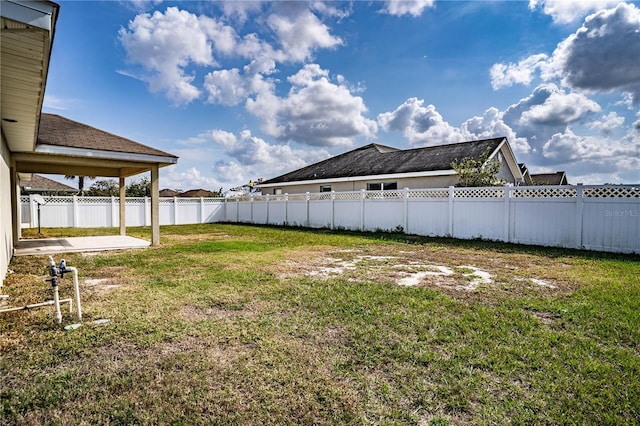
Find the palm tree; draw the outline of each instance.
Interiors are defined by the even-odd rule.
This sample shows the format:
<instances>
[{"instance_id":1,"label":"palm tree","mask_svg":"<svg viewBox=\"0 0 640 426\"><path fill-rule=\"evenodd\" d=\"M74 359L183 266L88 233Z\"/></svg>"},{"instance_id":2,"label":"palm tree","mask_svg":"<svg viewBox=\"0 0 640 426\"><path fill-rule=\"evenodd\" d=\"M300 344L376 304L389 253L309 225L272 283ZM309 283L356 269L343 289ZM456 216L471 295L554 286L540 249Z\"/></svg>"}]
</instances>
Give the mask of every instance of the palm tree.
<instances>
[{"instance_id":1,"label":"palm tree","mask_svg":"<svg viewBox=\"0 0 640 426\"><path fill-rule=\"evenodd\" d=\"M75 180L77 176L78 180L78 188L79 190L78 195L84 195L84 188L85 180L86 176L64 175L65 179L71 180ZM87 178L91 179L95 179L95 176L90 176Z\"/></svg>"}]
</instances>

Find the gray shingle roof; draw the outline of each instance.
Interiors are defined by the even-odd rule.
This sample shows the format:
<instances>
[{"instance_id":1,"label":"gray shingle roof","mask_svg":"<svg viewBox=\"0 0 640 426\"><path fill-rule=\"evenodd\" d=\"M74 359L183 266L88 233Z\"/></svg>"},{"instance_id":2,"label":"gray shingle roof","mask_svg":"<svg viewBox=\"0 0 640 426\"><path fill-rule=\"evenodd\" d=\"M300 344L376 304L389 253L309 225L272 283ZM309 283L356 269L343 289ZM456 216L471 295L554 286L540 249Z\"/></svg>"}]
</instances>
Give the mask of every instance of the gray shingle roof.
<instances>
[{"instance_id":1,"label":"gray shingle roof","mask_svg":"<svg viewBox=\"0 0 640 426\"><path fill-rule=\"evenodd\" d=\"M564 171L560 171L553 173L533 174L529 174L532 180L534 185L568 185L568 181L566 175Z\"/></svg>"},{"instance_id":2,"label":"gray shingle roof","mask_svg":"<svg viewBox=\"0 0 640 426\"><path fill-rule=\"evenodd\" d=\"M495 151L505 138L497 138L403 150L376 144L370 144L268 180L262 183L266 184L362 176L392 174L447 170L451 170L451 163L468 157L477 159L489 148L491 152Z\"/></svg>"},{"instance_id":3,"label":"gray shingle roof","mask_svg":"<svg viewBox=\"0 0 640 426\"><path fill-rule=\"evenodd\" d=\"M74 193L78 191L77 189L37 174L32 174L30 181L22 180L20 182L20 186L23 187L26 192L43 192L47 191L56 192L63 192Z\"/></svg>"},{"instance_id":4,"label":"gray shingle roof","mask_svg":"<svg viewBox=\"0 0 640 426\"><path fill-rule=\"evenodd\" d=\"M37 145L51 145L63 147L68 147L102 151L109 151L121 153L128 153L177 158L176 156L130 140L63 117L58 115L43 113L41 115L39 130L38 134Z\"/></svg>"}]
</instances>

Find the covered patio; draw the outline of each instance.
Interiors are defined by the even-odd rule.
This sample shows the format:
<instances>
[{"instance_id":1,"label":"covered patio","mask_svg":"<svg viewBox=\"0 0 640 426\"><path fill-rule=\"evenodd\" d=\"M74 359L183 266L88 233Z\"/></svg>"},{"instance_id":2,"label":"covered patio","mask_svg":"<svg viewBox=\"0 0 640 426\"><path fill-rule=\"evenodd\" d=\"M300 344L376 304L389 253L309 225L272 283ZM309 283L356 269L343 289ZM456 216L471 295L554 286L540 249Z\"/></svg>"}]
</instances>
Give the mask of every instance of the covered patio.
<instances>
[{"instance_id":1,"label":"covered patio","mask_svg":"<svg viewBox=\"0 0 640 426\"><path fill-rule=\"evenodd\" d=\"M29 175L34 173L55 174L72 176L108 177L119 178L119 220L120 236L126 236L125 193L125 178L150 171L151 195L151 246L158 246L160 241L159 226L159 168L177 163L176 156L69 119L58 115L42 113L41 117L36 146L34 152L18 152L13 155L16 170L21 180L28 179ZM37 240L20 240L21 233L19 224L14 223L14 237L16 254L25 253L26 247L35 247ZM40 247L54 246L71 248L65 241L54 242L41 240ZM110 246L109 237L103 237L106 239L97 245L96 249L103 245ZM18 199L14 199L14 211L18 211ZM78 242L80 248L85 244ZM94 239L94 243L100 242Z\"/></svg>"},{"instance_id":2,"label":"covered patio","mask_svg":"<svg viewBox=\"0 0 640 426\"><path fill-rule=\"evenodd\" d=\"M20 240L16 245L14 255L18 256L37 255L48 255L60 253L77 252L95 252L115 250L138 249L149 247L150 242L145 240L124 235L116 236L101 236L79 237L53 238L28 239Z\"/></svg>"}]
</instances>

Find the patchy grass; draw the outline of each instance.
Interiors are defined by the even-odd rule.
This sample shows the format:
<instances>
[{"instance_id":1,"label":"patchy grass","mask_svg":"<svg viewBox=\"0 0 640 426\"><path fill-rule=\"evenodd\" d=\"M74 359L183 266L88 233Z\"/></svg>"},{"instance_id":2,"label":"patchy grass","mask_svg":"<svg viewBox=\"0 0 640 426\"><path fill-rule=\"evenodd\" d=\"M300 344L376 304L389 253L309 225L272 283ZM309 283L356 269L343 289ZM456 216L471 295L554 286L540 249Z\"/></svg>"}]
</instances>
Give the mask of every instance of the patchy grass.
<instances>
[{"instance_id":1,"label":"patchy grass","mask_svg":"<svg viewBox=\"0 0 640 426\"><path fill-rule=\"evenodd\" d=\"M429 425L486 424L638 424L640 417L640 257L507 245L487 242L427 239L390 234L362 234L217 224L162 227L162 247L143 250L63 255L69 265L77 267L81 275L84 326L69 332L54 324L51 308L0 314L0 424L407 424ZM13 306L41 301L51 295L45 280L47 256L15 257L3 289ZM44 229L47 236L106 234L105 230ZM62 297L72 296L71 279L63 279L60 288ZM129 234L144 237L149 229L133 228ZM106 325L92 325L93 319L110 318ZM75 320L65 311L63 326Z\"/></svg>"}]
</instances>

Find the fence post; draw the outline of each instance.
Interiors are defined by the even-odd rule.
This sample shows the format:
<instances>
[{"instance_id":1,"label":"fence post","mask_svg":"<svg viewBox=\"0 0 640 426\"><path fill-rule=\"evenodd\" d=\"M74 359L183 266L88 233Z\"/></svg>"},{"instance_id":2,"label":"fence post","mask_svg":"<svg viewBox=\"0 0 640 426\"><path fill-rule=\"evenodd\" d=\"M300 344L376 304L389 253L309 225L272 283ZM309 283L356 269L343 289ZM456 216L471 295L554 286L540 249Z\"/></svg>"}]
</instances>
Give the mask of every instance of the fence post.
<instances>
[{"instance_id":1,"label":"fence post","mask_svg":"<svg viewBox=\"0 0 640 426\"><path fill-rule=\"evenodd\" d=\"M310 216L309 209L310 193L308 192L305 193L306 213L306 222L305 226L308 227L310 226Z\"/></svg>"},{"instance_id":2,"label":"fence post","mask_svg":"<svg viewBox=\"0 0 640 426\"><path fill-rule=\"evenodd\" d=\"M34 199L33 194L29 194L29 205L30 223L30 227L33 228L37 228L38 224L37 223L37 210L33 208L36 203L35 203Z\"/></svg>"},{"instance_id":3,"label":"fence post","mask_svg":"<svg viewBox=\"0 0 640 426\"><path fill-rule=\"evenodd\" d=\"M453 224L454 202L454 188L453 186L449 186L448 191L448 205L449 209L448 220L448 231L449 237L453 237L454 223Z\"/></svg>"},{"instance_id":4,"label":"fence post","mask_svg":"<svg viewBox=\"0 0 640 426\"><path fill-rule=\"evenodd\" d=\"M200 197L200 223L204 223L205 222L204 201L204 197Z\"/></svg>"},{"instance_id":5,"label":"fence post","mask_svg":"<svg viewBox=\"0 0 640 426\"><path fill-rule=\"evenodd\" d=\"M239 223L239 197L236 197L236 223Z\"/></svg>"},{"instance_id":6,"label":"fence post","mask_svg":"<svg viewBox=\"0 0 640 426\"><path fill-rule=\"evenodd\" d=\"M173 199L173 225L177 225L178 223L178 198L174 196Z\"/></svg>"},{"instance_id":7,"label":"fence post","mask_svg":"<svg viewBox=\"0 0 640 426\"><path fill-rule=\"evenodd\" d=\"M330 228L332 231L335 227L335 194L336 194L334 190L332 190L331 193L331 219Z\"/></svg>"},{"instance_id":8,"label":"fence post","mask_svg":"<svg viewBox=\"0 0 640 426\"><path fill-rule=\"evenodd\" d=\"M149 197L144 196L144 209L145 215L144 222L144 226L150 226L150 201Z\"/></svg>"},{"instance_id":9,"label":"fence post","mask_svg":"<svg viewBox=\"0 0 640 426\"><path fill-rule=\"evenodd\" d=\"M583 214L583 183L578 183L576 187L576 203L575 226L575 248L582 249L582 236Z\"/></svg>"},{"instance_id":10,"label":"fence post","mask_svg":"<svg viewBox=\"0 0 640 426\"><path fill-rule=\"evenodd\" d=\"M119 217L119 210L116 209L115 196L111 195L111 227L116 227L116 217Z\"/></svg>"},{"instance_id":11,"label":"fence post","mask_svg":"<svg viewBox=\"0 0 640 426\"><path fill-rule=\"evenodd\" d=\"M405 234L409 233L408 232L408 200L409 188L404 188L403 199L403 229Z\"/></svg>"},{"instance_id":12,"label":"fence post","mask_svg":"<svg viewBox=\"0 0 640 426\"><path fill-rule=\"evenodd\" d=\"M511 238L510 235L510 189L511 189L509 184L505 184L504 189L504 233L503 242L509 242Z\"/></svg>"},{"instance_id":13,"label":"fence post","mask_svg":"<svg viewBox=\"0 0 640 426\"><path fill-rule=\"evenodd\" d=\"M265 200L266 206L266 217L265 224L269 225L269 194L266 194L266 202Z\"/></svg>"},{"instance_id":14,"label":"fence post","mask_svg":"<svg viewBox=\"0 0 640 426\"><path fill-rule=\"evenodd\" d=\"M286 193L284 194L285 210L285 226L289 225L288 224L288 193Z\"/></svg>"},{"instance_id":15,"label":"fence post","mask_svg":"<svg viewBox=\"0 0 640 426\"><path fill-rule=\"evenodd\" d=\"M361 207L360 216L360 227L361 231L365 231L365 198L366 194L365 189L361 189L361 198L360 203Z\"/></svg>"},{"instance_id":16,"label":"fence post","mask_svg":"<svg viewBox=\"0 0 640 426\"><path fill-rule=\"evenodd\" d=\"M252 192L250 195L250 223L255 224L254 219L254 195Z\"/></svg>"},{"instance_id":17,"label":"fence post","mask_svg":"<svg viewBox=\"0 0 640 426\"><path fill-rule=\"evenodd\" d=\"M75 228L79 227L79 221L78 202L77 197L75 194L73 197L73 210L72 214L73 218L73 227Z\"/></svg>"}]
</instances>

